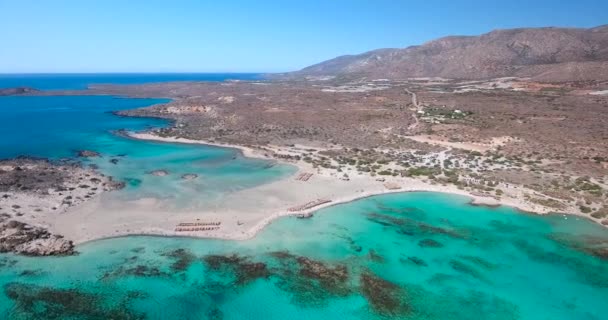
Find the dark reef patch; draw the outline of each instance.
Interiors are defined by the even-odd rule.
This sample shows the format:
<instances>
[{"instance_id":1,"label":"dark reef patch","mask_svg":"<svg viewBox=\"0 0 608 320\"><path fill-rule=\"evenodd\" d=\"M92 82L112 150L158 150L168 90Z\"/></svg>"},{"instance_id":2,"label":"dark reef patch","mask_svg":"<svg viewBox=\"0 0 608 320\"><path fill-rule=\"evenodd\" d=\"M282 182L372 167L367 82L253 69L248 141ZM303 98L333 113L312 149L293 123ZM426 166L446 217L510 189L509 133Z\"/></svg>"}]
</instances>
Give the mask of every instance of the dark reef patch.
<instances>
[{"instance_id":1,"label":"dark reef patch","mask_svg":"<svg viewBox=\"0 0 608 320\"><path fill-rule=\"evenodd\" d=\"M7 268L13 267L17 264L17 260L9 258L10 257L5 256L1 258L0 259L0 268L9 267Z\"/></svg>"},{"instance_id":2,"label":"dark reef patch","mask_svg":"<svg viewBox=\"0 0 608 320\"><path fill-rule=\"evenodd\" d=\"M557 253L552 251L548 251L542 248L523 240L513 241L513 245L527 255L530 259L544 263L560 266L564 266L572 270L577 277L582 281L594 286L604 288L608 288L608 266L605 262L598 259L594 261L589 260L594 259L588 256L576 255L564 253Z\"/></svg>"},{"instance_id":3,"label":"dark reef patch","mask_svg":"<svg viewBox=\"0 0 608 320\"><path fill-rule=\"evenodd\" d=\"M588 236L577 236L561 233L553 233L548 235L549 239L559 244L598 258L604 260L608 260L608 237Z\"/></svg>"},{"instance_id":4,"label":"dark reef patch","mask_svg":"<svg viewBox=\"0 0 608 320\"><path fill-rule=\"evenodd\" d=\"M488 225L494 230L503 233L515 233L523 230L524 228L520 226L513 224L508 223L498 220L491 220Z\"/></svg>"},{"instance_id":5,"label":"dark reef patch","mask_svg":"<svg viewBox=\"0 0 608 320\"><path fill-rule=\"evenodd\" d=\"M386 205L380 201L374 201L377 208L383 212L395 214L400 215L406 215L411 218L418 219L423 219L426 217L426 213L422 210L418 208L414 207L402 207L398 208L392 207Z\"/></svg>"},{"instance_id":6,"label":"dark reef patch","mask_svg":"<svg viewBox=\"0 0 608 320\"><path fill-rule=\"evenodd\" d=\"M142 184L142 180L134 178L124 178L124 179L126 183L127 184L132 187L136 187Z\"/></svg>"},{"instance_id":7,"label":"dark reef patch","mask_svg":"<svg viewBox=\"0 0 608 320\"><path fill-rule=\"evenodd\" d=\"M491 270L497 268L497 265L490 262L486 260L476 256L462 255L457 256L462 260L464 260L474 264L487 270Z\"/></svg>"},{"instance_id":8,"label":"dark reef patch","mask_svg":"<svg viewBox=\"0 0 608 320\"><path fill-rule=\"evenodd\" d=\"M429 265L422 259L414 256L410 256L406 259L400 258L400 261L404 263L412 263L418 266L420 266L425 267Z\"/></svg>"},{"instance_id":9,"label":"dark reef patch","mask_svg":"<svg viewBox=\"0 0 608 320\"><path fill-rule=\"evenodd\" d=\"M132 249L131 248L131 252L136 253L144 253L145 251L145 247L137 247Z\"/></svg>"},{"instance_id":10,"label":"dark reef patch","mask_svg":"<svg viewBox=\"0 0 608 320\"><path fill-rule=\"evenodd\" d=\"M355 252L361 252L363 249L363 247L357 244L353 239L353 238L347 235L343 235L338 233L328 233L336 237L344 240L348 243L351 250ZM341 227L341 230L344 231L348 232L345 228ZM340 227L334 224L333 226L337 228Z\"/></svg>"},{"instance_id":11,"label":"dark reef patch","mask_svg":"<svg viewBox=\"0 0 608 320\"><path fill-rule=\"evenodd\" d=\"M435 240L431 239L423 239L418 242L418 245L423 248L439 248L443 247L443 244Z\"/></svg>"},{"instance_id":12,"label":"dark reef patch","mask_svg":"<svg viewBox=\"0 0 608 320\"><path fill-rule=\"evenodd\" d=\"M169 276L169 274L162 272L159 268L154 266L141 265L137 265L129 268L122 266L115 270L104 273L100 280L105 280L118 277L134 276L137 277L160 277Z\"/></svg>"},{"instance_id":13,"label":"dark reef patch","mask_svg":"<svg viewBox=\"0 0 608 320\"><path fill-rule=\"evenodd\" d=\"M383 263L385 262L385 258L381 255L376 252L376 250L372 249L370 249L368 255L369 259L374 262L379 263Z\"/></svg>"},{"instance_id":14,"label":"dark reef patch","mask_svg":"<svg viewBox=\"0 0 608 320\"><path fill-rule=\"evenodd\" d=\"M333 265L306 257L294 255L286 251L270 252L270 256L276 260L277 266L272 269L272 273L276 280L276 285L281 289L292 294L292 303L304 306L316 306L325 304L328 299L347 296L354 292L354 288L350 285L349 270L344 264L337 264Z\"/></svg>"},{"instance_id":15,"label":"dark reef patch","mask_svg":"<svg viewBox=\"0 0 608 320\"><path fill-rule=\"evenodd\" d=\"M464 274L469 275L479 280L483 281L487 281L479 271L472 267L460 261L452 259L449 262L450 267L454 270L460 273Z\"/></svg>"},{"instance_id":16,"label":"dark reef patch","mask_svg":"<svg viewBox=\"0 0 608 320\"><path fill-rule=\"evenodd\" d=\"M59 289L19 283L9 283L4 286L4 291L7 297L14 301L16 307L12 310L18 315L30 319L102 319L125 320L134 320L145 319L145 315L133 311L130 307L130 301L140 297L137 293L129 294L114 302L112 298L99 294L93 294L73 289Z\"/></svg>"},{"instance_id":17,"label":"dark reef patch","mask_svg":"<svg viewBox=\"0 0 608 320\"><path fill-rule=\"evenodd\" d=\"M185 271L196 259L196 256L189 251L181 248L160 254L163 256L170 258L174 261L170 268L174 271L177 272Z\"/></svg>"},{"instance_id":18,"label":"dark reef patch","mask_svg":"<svg viewBox=\"0 0 608 320\"><path fill-rule=\"evenodd\" d=\"M24 277L34 277L42 275L43 273L42 269L25 269L27 270L23 270L19 275L19 276Z\"/></svg>"},{"instance_id":19,"label":"dark reef patch","mask_svg":"<svg viewBox=\"0 0 608 320\"><path fill-rule=\"evenodd\" d=\"M412 309L408 303L409 299L404 289L393 283L383 279L367 270L361 274L360 278L361 292L373 310L380 315L395 317L401 316L402 317L410 313Z\"/></svg>"},{"instance_id":20,"label":"dark reef patch","mask_svg":"<svg viewBox=\"0 0 608 320\"><path fill-rule=\"evenodd\" d=\"M252 262L248 257L244 257L234 254L232 255L208 255L203 257L203 261L210 270L217 272L229 273L234 279L234 285L244 286L258 279L266 279L271 275L265 263L257 262Z\"/></svg>"},{"instance_id":21,"label":"dark reef patch","mask_svg":"<svg viewBox=\"0 0 608 320\"><path fill-rule=\"evenodd\" d=\"M470 235L460 230L457 230L452 227L448 228L436 226L407 217L394 217L390 215L375 213L367 213L367 220L374 223L387 227L395 228L397 233L409 236L422 235L443 235L457 239L466 239L470 237Z\"/></svg>"}]
</instances>

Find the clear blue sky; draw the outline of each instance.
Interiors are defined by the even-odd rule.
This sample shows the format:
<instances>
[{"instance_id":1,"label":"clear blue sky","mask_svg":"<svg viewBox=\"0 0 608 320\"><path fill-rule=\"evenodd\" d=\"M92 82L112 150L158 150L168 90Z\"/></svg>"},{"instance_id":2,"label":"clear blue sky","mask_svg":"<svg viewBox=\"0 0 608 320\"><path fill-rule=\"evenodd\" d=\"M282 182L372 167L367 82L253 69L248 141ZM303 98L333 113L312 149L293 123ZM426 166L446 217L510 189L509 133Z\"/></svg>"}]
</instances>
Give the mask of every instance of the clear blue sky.
<instances>
[{"instance_id":1,"label":"clear blue sky","mask_svg":"<svg viewBox=\"0 0 608 320\"><path fill-rule=\"evenodd\" d=\"M189 0L159 1L155 0L73 0L0 0L0 73L39 72L274 72L295 70L339 55L357 53L383 47L403 47L421 43L446 35L475 35L499 28L549 26L590 27L608 23L608 0L544 0L476 1L334 0L286 0L282 1L246 0L199 1Z\"/></svg>"}]
</instances>

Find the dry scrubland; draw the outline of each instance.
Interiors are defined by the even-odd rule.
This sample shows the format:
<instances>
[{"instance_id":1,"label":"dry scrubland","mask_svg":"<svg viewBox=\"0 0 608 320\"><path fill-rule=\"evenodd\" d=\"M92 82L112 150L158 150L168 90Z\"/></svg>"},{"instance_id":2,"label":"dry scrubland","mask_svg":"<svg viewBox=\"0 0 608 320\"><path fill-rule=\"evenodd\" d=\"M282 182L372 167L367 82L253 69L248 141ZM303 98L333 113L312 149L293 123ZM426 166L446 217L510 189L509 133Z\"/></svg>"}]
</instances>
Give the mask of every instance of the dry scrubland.
<instances>
[{"instance_id":1,"label":"dry scrubland","mask_svg":"<svg viewBox=\"0 0 608 320\"><path fill-rule=\"evenodd\" d=\"M77 195L84 202L54 220L53 207L34 208L20 215L14 210L6 210L7 200L0 204L4 209L3 221L27 222L79 242L105 237L137 233L175 235L173 226L200 217L223 221L219 230L184 235L244 239L252 236L274 218L288 214L306 215L319 207L293 212L290 208L321 199L333 200L329 205L378 193L419 190L440 191L472 196L477 203L506 204L537 213L559 212L583 216L608 226L608 95L604 94L608 83L598 81L543 83L517 78L468 81L433 78L398 80L378 79L351 81L330 77L311 77L306 80L209 83L167 83L125 86L101 85L82 91L57 91L52 94L108 94L133 97L165 97L173 99L171 103L120 112L121 116L158 117L173 120L171 127L135 136L141 138L194 143L201 142L237 147L247 151L246 155L274 159L296 165L301 173L313 173L309 182L295 181L294 177L234 194L211 212L165 213L145 214L150 208L140 204L133 210L121 211L103 210L88 198L96 198L97 193ZM83 175L83 169L65 171L72 181ZM26 189L41 190L39 181L28 179ZM28 95L48 95L45 91L21 90ZM267 200L263 206L256 205L261 197ZM7 191L26 194L28 190ZM5 178L10 170L4 170L1 174Z\"/></svg>"},{"instance_id":2,"label":"dry scrubland","mask_svg":"<svg viewBox=\"0 0 608 320\"><path fill-rule=\"evenodd\" d=\"M400 81L374 80L343 83L336 80L266 83L189 84L174 85L164 89L162 85L125 88L102 88L119 94L158 95L176 98L175 102L123 113L132 116L156 116L175 120L171 128L159 130L156 135L218 142L269 149L275 158L312 164L316 169L333 170L345 179L350 175L416 177L437 184L450 184L462 189L499 198L512 191L525 201L541 205L552 211L582 214L608 225L606 210L608 154L608 95L594 94L608 87L606 82L539 83L517 78L505 78L482 81L463 81L424 78Z\"/></svg>"}]
</instances>

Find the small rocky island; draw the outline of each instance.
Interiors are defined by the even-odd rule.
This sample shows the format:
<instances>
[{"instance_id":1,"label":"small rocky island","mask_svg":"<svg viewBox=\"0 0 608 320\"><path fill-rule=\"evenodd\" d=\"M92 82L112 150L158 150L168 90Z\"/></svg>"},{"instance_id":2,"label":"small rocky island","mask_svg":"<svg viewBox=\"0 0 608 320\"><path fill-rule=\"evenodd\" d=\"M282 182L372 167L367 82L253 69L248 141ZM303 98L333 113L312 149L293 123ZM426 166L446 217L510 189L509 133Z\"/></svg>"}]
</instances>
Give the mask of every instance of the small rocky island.
<instances>
[{"instance_id":1,"label":"small rocky island","mask_svg":"<svg viewBox=\"0 0 608 320\"><path fill-rule=\"evenodd\" d=\"M37 89L29 87L16 87L14 88L0 88L0 96L18 95L34 93L40 92Z\"/></svg>"},{"instance_id":2,"label":"small rocky island","mask_svg":"<svg viewBox=\"0 0 608 320\"><path fill-rule=\"evenodd\" d=\"M27 255L65 255L74 253L74 246L71 241L51 232L43 224L33 221L41 221L40 217L57 215L76 205L80 204L98 195L102 192L121 188L125 185L88 168L84 168L77 163L67 161L54 163L45 159L17 158L9 160L0 160L0 252L11 252Z\"/></svg>"}]
</instances>

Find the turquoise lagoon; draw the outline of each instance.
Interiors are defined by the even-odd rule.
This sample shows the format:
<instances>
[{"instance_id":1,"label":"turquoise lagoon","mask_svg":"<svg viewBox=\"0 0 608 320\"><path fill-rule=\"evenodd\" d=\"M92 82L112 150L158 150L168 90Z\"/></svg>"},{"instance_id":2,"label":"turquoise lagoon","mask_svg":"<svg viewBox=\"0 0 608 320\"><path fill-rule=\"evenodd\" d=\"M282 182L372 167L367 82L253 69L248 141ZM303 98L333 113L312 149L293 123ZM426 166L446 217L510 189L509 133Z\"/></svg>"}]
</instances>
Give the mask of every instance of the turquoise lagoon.
<instances>
[{"instance_id":1,"label":"turquoise lagoon","mask_svg":"<svg viewBox=\"0 0 608 320\"><path fill-rule=\"evenodd\" d=\"M469 205L467 198L437 193L408 193L372 197L320 210L312 219L283 218L274 222L253 239L245 241L230 241L136 236L95 241L77 247L79 255L67 257L23 257L7 254L0 254L0 318L5 319L553 319L604 319L608 311L608 264L605 259L608 234L605 229L586 220L573 217L527 215L507 207L492 208ZM137 130L167 125L163 120L115 117L109 111L146 106L167 101L155 99L125 99L103 96L59 97L0 97L0 159L23 155L45 157L55 160L73 157L75 150L88 149L101 152L103 157L86 161L98 166L101 171L129 182L127 188L116 193L115 200L152 196L166 198L166 203L176 208L204 205L210 199L230 192L283 178L294 171L291 167L242 157L236 150L203 146L157 143L129 139L113 133L117 129ZM185 173L198 173L203 179L187 183L178 178ZM146 172L166 168L171 174L166 177L153 177ZM61 88L61 84L46 83L48 87ZM79 79L81 86L89 80Z\"/></svg>"},{"instance_id":2,"label":"turquoise lagoon","mask_svg":"<svg viewBox=\"0 0 608 320\"><path fill-rule=\"evenodd\" d=\"M527 215L506 207L494 208L471 206L466 198L434 193L411 193L377 196L321 210L311 219L282 218L269 226L254 239L242 242L180 238L130 237L91 242L78 247L80 255L69 257L34 258L2 255L0 278L4 294L0 296L0 314L7 319L537 319L604 319L608 311L608 264L591 253L594 248L608 242L608 236L602 227L573 217Z\"/></svg>"},{"instance_id":3,"label":"turquoise lagoon","mask_svg":"<svg viewBox=\"0 0 608 320\"><path fill-rule=\"evenodd\" d=\"M74 157L78 150L93 150L101 153L103 157L87 159L83 163L96 165L103 173L127 182L127 189L110 196L131 200L143 197L154 197L168 199L167 206L178 208L191 208L214 199L221 199L223 194L275 180L292 173L294 168L262 160L243 157L238 150L201 145L174 144L135 140L115 133L119 129L138 130L164 126L169 123L164 120L144 118L131 118L115 116L111 111L142 107L169 101L161 99L130 99L107 96L13 96L0 98L0 113L2 117L0 129L0 158L9 158L24 155L57 160ZM199 179L184 182L181 176L188 173L199 174ZM152 176L149 172L162 169L171 173L166 177Z\"/></svg>"}]
</instances>

